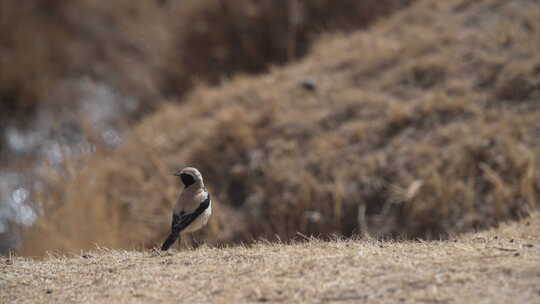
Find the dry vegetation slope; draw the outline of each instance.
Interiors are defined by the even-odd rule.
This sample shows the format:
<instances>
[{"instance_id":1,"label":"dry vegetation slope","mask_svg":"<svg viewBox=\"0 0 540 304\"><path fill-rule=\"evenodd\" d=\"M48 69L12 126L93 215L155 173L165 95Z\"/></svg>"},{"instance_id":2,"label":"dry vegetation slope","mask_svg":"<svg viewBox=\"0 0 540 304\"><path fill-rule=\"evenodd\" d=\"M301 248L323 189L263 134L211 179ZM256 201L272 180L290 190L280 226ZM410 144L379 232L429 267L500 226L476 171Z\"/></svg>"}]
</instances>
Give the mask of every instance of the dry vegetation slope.
<instances>
[{"instance_id":1,"label":"dry vegetation slope","mask_svg":"<svg viewBox=\"0 0 540 304\"><path fill-rule=\"evenodd\" d=\"M74 256L51 256L42 262L20 257L0 259L0 303L179 303L235 303L258 302L311 303L373 302L385 303L538 303L540 299L540 217L537 213L522 222L502 225L497 229L462 236L445 241L405 241L345 240L323 241L315 239L288 244L259 242L248 247L242 246L219 248L204 246L194 250L184 250L161 255L152 251L141 252L108 250L95 250Z\"/></svg>"},{"instance_id":2,"label":"dry vegetation slope","mask_svg":"<svg viewBox=\"0 0 540 304\"><path fill-rule=\"evenodd\" d=\"M125 248L156 245L163 238L169 225L171 207L178 186L170 173L179 166L192 165L201 169L216 200L216 213L203 237L211 242L248 241L255 237L288 239L300 231L307 235L351 234L368 231L373 235L437 238L451 233L492 226L503 220L524 216L537 207L540 188L538 177L540 72L540 2L527 0L511 1L498 0L462 1L421 1L366 31L323 39L304 61L259 77L239 77L217 89L199 87L183 105L167 105L136 127L127 144L111 155L96 155L82 171L67 164L68 175L52 177L48 183L49 192L42 195L44 216L27 234L24 254L38 255L49 249L70 250L98 245Z\"/></svg>"},{"instance_id":3,"label":"dry vegetation slope","mask_svg":"<svg viewBox=\"0 0 540 304\"><path fill-rule=\"evenodd\" d=\"M409 4L414 0L345 0L338 2L330 0L289 1L285 0L238 0L232 1L210 0L179 0L136 2L125 0L98 2L90 0L72 1L60 0L56 1L40 0L22 3L16 0L3 0L0 6L0 125L26 118L41 106L71 106L78 92L72 87L83 77L118 90L124 95L142 100L145 109L156 106L163 96L177 96L185 93L194 80L218 81L223 77L238 71L251 72L262 72L272 63L282 63L304 55L319 31L327 30L350 30L366 26L374 20Z\"/></svg>"}]
</instances>

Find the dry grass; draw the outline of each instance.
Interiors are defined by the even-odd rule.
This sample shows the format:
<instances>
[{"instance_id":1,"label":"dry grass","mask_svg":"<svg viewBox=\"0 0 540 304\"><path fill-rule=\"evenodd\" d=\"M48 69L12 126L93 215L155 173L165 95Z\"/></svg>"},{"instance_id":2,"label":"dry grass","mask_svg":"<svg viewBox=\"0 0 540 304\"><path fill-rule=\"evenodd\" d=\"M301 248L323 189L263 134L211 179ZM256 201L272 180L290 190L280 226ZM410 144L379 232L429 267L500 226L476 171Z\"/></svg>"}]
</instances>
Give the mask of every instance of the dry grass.
<instances>
[{"instance_id":1,"label":"dry grass","mask_svg":"<svg viewBox=\"0 0 540 304\"><path fill-rule=\"evenodd\" d=\"M261 236L270 240L295 238L299 230L306 235L351 235L369 233L374 236L437 239L456 233L494 226L504 220L521 218L538 206L540 191L538 172L540 111L538 107L540 58L540 4L536 1L421 1L366 31L322 39L307 58L298 64L274 69L267 75L256 77L238 77L219 88L200 87L181 105L166 105L138 125L125 145L113 153L98 153L81 168L68 163L65 172L51 176L41 198L43 214L38 222L26 235L23 254L39 255L50 249L70 251L101 246L116 248L152 247L161 241L169 226L170 210L178 184L170 174L178 167L190 165L200 168L216 201L216 212L202 236L210 243L248 242Z\"/></svg>"},{"instance_id":2,"label":"dry grass","mask_svg":"<svg viewBox=\"0 0 540 304\"><path fill-rule=\"evenodd\" d=\"M4 0L0 5L0 107L0 125L30 117L40 106L61 108L73 106L77 92L71 83L86 77L98 83L103 83L129 97L141 99L141 112L157 106L163 99L185 94L194 81L201 80L215 82L236 72L261 72L273 63L281 63L304 55L318 33L325 30L349 30L366 26L374 20L408 4L413 0L370 0L363 1L295 0L296 5L289 5L291 1L213 0L150 1L142 3L123 0L100 2L87 0L77 1L58 1L38 0L22 4L13 0Z\"/></svg>"},{"instance_id":3,"label":"dry grass","mask_svg":"<svg viewBox=\"0 0 540 304\"><path fill-rule=\"evenodd\" d=\"M323 241L315 239L294 241L290 244L258 242L250 246L239 246L220 248L206 246L161 254L151 251L136 252L105 249L94 250L73 256L52 255L42 261L19 257L3 258L0 263L0 302L5 303L237 303L256 302L315 303L367 302L374 303L531 303L540 301L540 215L536 213L528 219L485 232L468 234L445 241L407 241L341 240Z\"/></svg>"},{"instance_id":4,"label":"dry grass","mask_svg":"<svg viewBox=\"0 0 540 304\"><path fill-rule=\"evenodd\" d=\"M262 72L267 70L270 64L281 64L292 61L305 55L315 37L323 31L350 30L368 26L374 21L414 2L414 0L344 0L339 2L328 0L312 0L308 1L296 0L261 0L257 1L245 0L229 1L217 0L207 0L193 13L189 14L178 28L182 32L181 49L186 50L182 63L184 70L171 89L178 90L178 83L196 80L192 75L216 83L239 72ZM178 52L173 52L171 60L177 60Z\"/></svg>"}]
</instances>

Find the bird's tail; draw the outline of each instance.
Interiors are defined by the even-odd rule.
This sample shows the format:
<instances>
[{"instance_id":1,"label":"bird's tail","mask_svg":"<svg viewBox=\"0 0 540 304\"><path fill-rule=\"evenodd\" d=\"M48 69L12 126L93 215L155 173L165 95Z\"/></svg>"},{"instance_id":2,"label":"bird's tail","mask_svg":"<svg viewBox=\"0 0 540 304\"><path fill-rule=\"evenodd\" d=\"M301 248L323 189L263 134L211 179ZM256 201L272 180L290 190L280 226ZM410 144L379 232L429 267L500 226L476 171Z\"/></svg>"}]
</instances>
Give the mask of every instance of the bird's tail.
<instances>
[{"instance_id":1,"label":"bird's tail","mask_svg":"<svg viewBox=\"0 0 540 304\"><path fill-rule=\"evenodd\" d=\"M173 245L176 240L180 238L180 232L178 231L172 231L169 235L168 237L163 244L161 248L162 251L166 251L167 250Z\"/></svg>"}]
</instances>

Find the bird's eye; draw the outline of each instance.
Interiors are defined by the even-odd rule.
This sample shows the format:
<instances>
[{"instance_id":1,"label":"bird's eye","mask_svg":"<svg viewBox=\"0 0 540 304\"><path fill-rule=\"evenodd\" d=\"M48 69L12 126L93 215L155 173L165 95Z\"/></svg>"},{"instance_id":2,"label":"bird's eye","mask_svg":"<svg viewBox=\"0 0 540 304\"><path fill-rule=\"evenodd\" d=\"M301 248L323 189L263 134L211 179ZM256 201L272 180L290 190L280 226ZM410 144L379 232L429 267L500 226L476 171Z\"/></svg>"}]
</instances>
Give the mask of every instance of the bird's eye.
<instances>
[{"instance_id":1,"label":"bird's eye","mask_svg":"<svg viewBox=\"0 0 540 304\"><path fill-rule=\"evenodd\" d=\"M187 187L195 183L195 180L193 176L189 174L184 173L180 175L182 181L186 187Z\"/></svg>"}]
</instances>

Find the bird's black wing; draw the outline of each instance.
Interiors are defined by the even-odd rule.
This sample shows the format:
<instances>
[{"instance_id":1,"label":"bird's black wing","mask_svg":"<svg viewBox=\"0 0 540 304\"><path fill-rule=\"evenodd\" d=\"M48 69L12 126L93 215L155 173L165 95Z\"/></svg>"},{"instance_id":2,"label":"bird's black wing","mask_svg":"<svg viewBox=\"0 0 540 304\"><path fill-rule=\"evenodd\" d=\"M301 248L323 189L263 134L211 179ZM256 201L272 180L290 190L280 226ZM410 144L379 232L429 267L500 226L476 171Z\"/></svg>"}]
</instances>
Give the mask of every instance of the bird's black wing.
<instances>
[{"instance_id":1,"label":"bird's black wing","mask_svg":"<svg viewBox=\"0 0 540 304\"><path fill-rule=\"evenodd\" d=\"M178 214L173 213L172 218L171 230L174 229L175 226L177 226L181 219L181 218L185 213L186 212L182 211Z\"/></svg>"},{"instance_id":2,"label":"bird's black wing","mask_svg":"<svg viewBox=\"0 0 540 304\"><path fill-rule=\"evenodd\" d=\"M184 212L179 213L181 214L177 214L173 213L171 228L171 232L163 244L161 248L161 250L168 250L173 243L179 238L180 234L180 230L175 229L175 228L178 224L180 222L181 218L184 214Z\"/></svg>"},{"instance_id":3,"label":"bird's black wing","mask_svg":"<svg viewBox=\"0 0 540 304\"><path fill-rule=\"evenodd\" d=\"M184 214L183 212L177 215L173 213L172 227L171 232L166 240L163 244L161 250L168 250L173 243L179 238L180 232L188 226L209 207L210 203L210 194L208 194L206 199L202 202L196 210L190 213Z\"/></svg>"}]
</instances>

